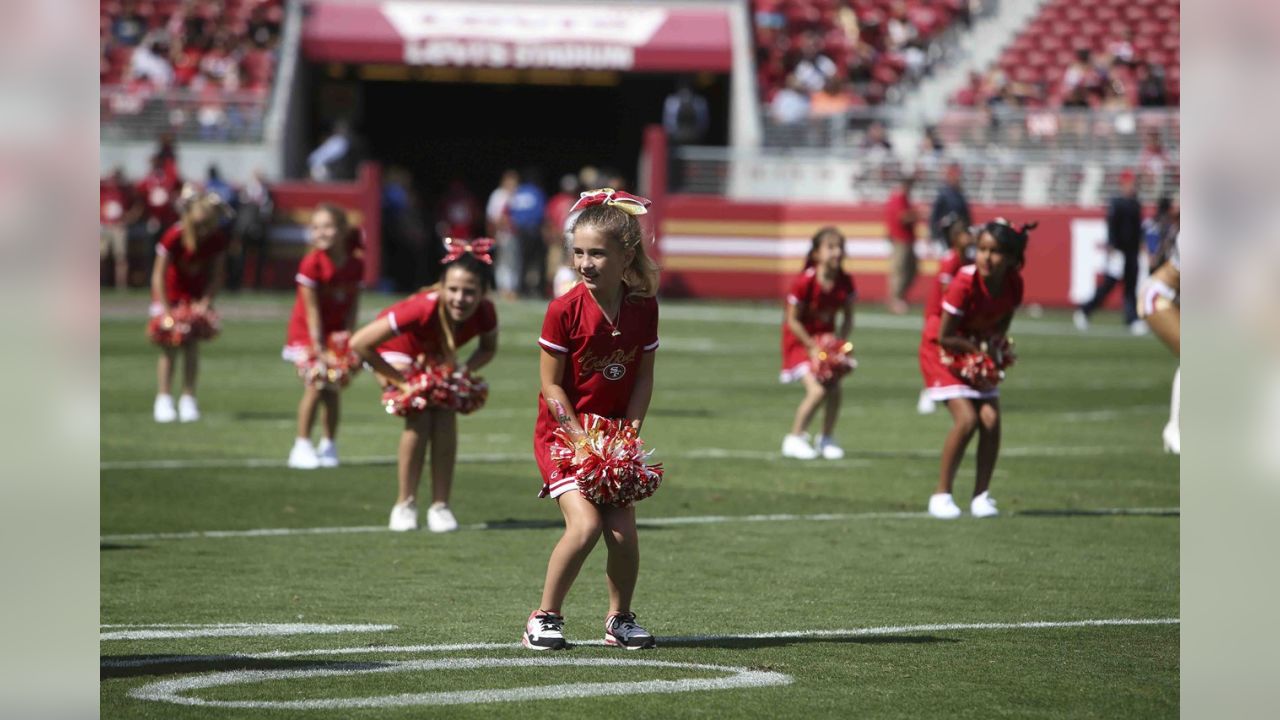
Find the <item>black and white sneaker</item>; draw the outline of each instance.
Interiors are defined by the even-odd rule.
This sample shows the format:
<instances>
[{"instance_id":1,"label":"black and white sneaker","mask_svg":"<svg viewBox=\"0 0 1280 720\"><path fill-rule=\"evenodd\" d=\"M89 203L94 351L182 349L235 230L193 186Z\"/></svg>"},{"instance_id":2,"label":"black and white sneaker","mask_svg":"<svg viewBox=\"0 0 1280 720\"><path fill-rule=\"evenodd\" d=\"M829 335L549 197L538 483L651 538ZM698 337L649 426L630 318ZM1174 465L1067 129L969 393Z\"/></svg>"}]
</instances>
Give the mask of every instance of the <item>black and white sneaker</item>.
<instances>
[{"instance_id":1,"label":"black and white sneaker","mask_svg":"<svg viewBox=\"0 0 1280 720\"><path fill-rule=\"evenodd\" d=\"M526 648L533 650L559 650L568 647L563 634L564 617L554 613L546 613L536 609L529 617L522 638L522 645Z\"/></svg>"},{"instance_id":2,"label":"black and white sneaker","mask_svg":"<svg viewBox=\"0 0 1280 720\"><path fill-rule=\"evenodd\" d=\"M604 643L608 646L621 647L630 650L648 649L656 647L656 638L636 623L635 613L627 612L614 614L606 618Z\"/></svg>"}]
</instances>

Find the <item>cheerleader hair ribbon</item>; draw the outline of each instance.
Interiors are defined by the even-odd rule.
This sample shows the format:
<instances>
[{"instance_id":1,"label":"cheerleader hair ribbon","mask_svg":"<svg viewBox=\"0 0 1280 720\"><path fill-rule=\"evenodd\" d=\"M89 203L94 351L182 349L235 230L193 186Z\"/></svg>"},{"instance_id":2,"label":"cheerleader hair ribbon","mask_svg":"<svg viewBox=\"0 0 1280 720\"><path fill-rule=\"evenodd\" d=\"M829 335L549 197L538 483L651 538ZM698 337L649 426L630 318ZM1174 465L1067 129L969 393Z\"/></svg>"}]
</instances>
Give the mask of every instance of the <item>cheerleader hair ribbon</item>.
<instances>
[{"instance_id":1,"label":"cheerleader hair ribbon","mask_svg":"<svg viewBox=\"0 0 1280 720\"><path fill-rule=\"evenodd\" d=\"M648 199L611 188L602 188L594 190L581 192L579 200L569 209L569 214L598 205L606 205L614 207L630 215L646 215L652 202Z\"/></svg>"},{"instance_id":2,"label":"cheerleader hair ribbon","mask_svg":"<svg viewBox=\"0 0 1280 720\"><path fill-rule=\"evenodd\" d=\"M481 238L471 241L449 238L444 239L446 254L440 264L446 264L456 261L464 255L469 253L482 262L489 265L493 265L493 259L491 253L495 242L490 238Z\"/></svg>"}]
</instances>

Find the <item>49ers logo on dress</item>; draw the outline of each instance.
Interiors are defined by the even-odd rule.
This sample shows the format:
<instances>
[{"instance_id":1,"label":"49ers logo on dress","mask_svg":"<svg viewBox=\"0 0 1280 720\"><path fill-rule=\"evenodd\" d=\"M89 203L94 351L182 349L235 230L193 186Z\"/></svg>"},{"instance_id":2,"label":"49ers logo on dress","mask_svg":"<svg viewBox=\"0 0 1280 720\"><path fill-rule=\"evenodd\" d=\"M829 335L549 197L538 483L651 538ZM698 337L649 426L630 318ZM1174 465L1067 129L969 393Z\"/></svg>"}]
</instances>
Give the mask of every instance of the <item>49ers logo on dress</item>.
<instances>
[{"instance_id":1,"label":"49ers logo on dress","mask_svg":"<svg viewBox=\"0 0 1280 720\"><path fill-rule=\"evenodd\" d=\"M618 380L626 374L626 365L634 361L637 348L633 347L629 352L619 349L613 351L605 355L598 355L588 348L581 356L579 360L579 371L581 376L586 376L599 371L609 380Z\"/></svg>"}]
</instances>

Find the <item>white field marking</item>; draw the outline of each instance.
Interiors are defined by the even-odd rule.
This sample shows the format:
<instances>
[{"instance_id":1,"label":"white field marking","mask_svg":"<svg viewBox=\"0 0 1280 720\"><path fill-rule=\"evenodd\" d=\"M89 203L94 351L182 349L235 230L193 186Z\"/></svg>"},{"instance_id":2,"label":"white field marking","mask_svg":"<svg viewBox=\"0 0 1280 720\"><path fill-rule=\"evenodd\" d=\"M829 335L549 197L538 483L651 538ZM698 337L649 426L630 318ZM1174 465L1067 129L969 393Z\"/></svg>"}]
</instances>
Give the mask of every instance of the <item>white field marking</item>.
<instances>
[{"instance_id":1,"label":"white field marking","mask_svg":"<svg viewBox=\"0 0 1280 720\"><path fill-rule=\"evenodd\" d=\"M758 522L802 522L892 520L922 520L932 518L925 512L866 512L861 513L785 514L681 516L662 518L637 518L637 525L653 527ZM271 537L303 535L351 534L389 532L388 527L379 525L297 528L273 528L238 530L223 530L105 535L100 537L100 543L112 543L140 541ZM1166 516L1178 513L1180 508L1076 508L1059 510L1062 514ZM460 525L461 530L474 531L510 529L522 523L495 522ZM1047 514L1046 511L1029 510L1022 512L1005 512L1007 516L1037 516ZM543 521L536 520L531 523L541 526ZM546 519L548 525L559 521Z\"/></svg>"},{"instance_id":2,"label":"white field marking","mask_svg":"<svg viewBox=\"0 0 1280 720\"><path fill-rule=\"evenodd\" d=\"M790 684L794 679L782 673L752 670L744 667L638 659L592 658L533 658L457 658L382 662L375 664L350 664L345 667L292 670L242 671L221 672L154 682L132 690L129 695L137 699L196 706L259 709L341 709L419 706L439 706L605 696L625 696L777 686ZM728 677L595 683L577 683L497 689L415 693L382 696L281 701L260 700L244 701L207 700L182 694L200 689L262 682L326 677L441 670L466 670L520 667L574 667L651 667L683 669L705 672L726 673Z\"/></svg>"},{"instance_id":3,"label":"white field marking","mask_svg":"<svg viewBox=\"0 0 1280 720\"><path fill-rule=\"evenodd\" d=\"M395 625L351 624L314 624L259 623L249 624L176 625L172 626L159 625L149 626L145 629L113 630L100 633L100 641L117 640L141 640L219 637L253 637L393 631L399 628Z\"/></svg>"},{"instance_id":4,"label":"white field marking","mask_svg":"<svg viewBox=\"0 0 1280 720\"><path fill-rule=\"evenodd\" d=\"M179 459L162 459L100 462L100 470L168 470L201 469L286 468L286 461L279 458L201 458ZM1027 446L1002 448L1001 455L1013 457L1044 457L1158 454L1156 450L1122 446ZM653 460L684 459L721 459L763 461L799 465L796 461L782 457L780 453L768 450L748 450L729 448L704 447L682 452L655 452ZM458 462L475 464L529 462L534 459L531 448L528 452L459 454ZM869 450L860 453L875 457L936 458L940 451L935 446L930 448ZM396 456L387 455L347 457L341 463L350 466L370 466L395 465ZM820 463L819 467L864 467L870 464L870 459L856 457L860 451L850 450L854 457Z\"/></svg>"},{"instance_id":5,"label":"white field marking","mask_svg":"<svg viewBox=\"0 0 1280 720\"><path fill-rule=\"evenodd\" d=\"M1051 629L1169 625L1180 625L1180 618L1111 618L1061 621L1033 621L1009 623L993 622L878 626L848 629L785 631L726 635L706 635L658 637L659 646L759 639L784 639L864 637L935 632ZM514 650L525 651L519 643L451 643L439 644L388 646L366 646L285 651L281 650L229 655L203 655L153 656L123 659L103 658L99 666L106 668L127 668L160 665L352 655L404 654ZM604 646L603 640L593 639L582 641L571 641L572 646Z\"/></svg>"}]
</instances>

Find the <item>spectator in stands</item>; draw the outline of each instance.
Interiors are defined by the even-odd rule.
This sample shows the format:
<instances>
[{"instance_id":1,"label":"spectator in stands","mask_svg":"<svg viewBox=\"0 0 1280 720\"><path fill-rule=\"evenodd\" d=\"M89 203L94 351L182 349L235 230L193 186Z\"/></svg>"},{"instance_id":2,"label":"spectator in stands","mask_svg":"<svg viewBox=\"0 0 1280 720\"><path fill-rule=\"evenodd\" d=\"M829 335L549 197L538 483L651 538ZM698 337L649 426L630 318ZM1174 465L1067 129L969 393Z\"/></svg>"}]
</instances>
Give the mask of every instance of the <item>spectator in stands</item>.
<instances>
[{"instance_id":1,"label":"spectator in stands","mask_svg":"<svg viewBox=\"0 0 1280 720\"><path fill-rule=\"evenodd\" d=\"M351 157L353 153L350 126L346 119L339 119L334 124L330 135L308 157L311 178L317 182L354 179L354 164ZM352 168L351 172L346 171L348 167Z\"/></svg>"},{"instance_id":2,"label":"spectator in stands","mask_svg":"<svg viewBox=\"0 0 1280 720\"><path fill-rule=\"evenodd\" d=\"M115 17L111 24L111 33L115 41L126 46L137 46L142 42L147 30L147 24L144 18L138 13L136 0L125 0L118 16Z\"/></svg>"},{"instance_id":3,"label":"spectator in stands","mask_svg":"<svg viewBox=\"0 0 1280 720\"><path fill-rule=\"evenodd\" d=\"M519 174L513 169L508 169L502 174L499 185L491 192L486 205L486 233L494 239L497 247L496 252L495 282L502 297L509 300L515 298L520 286L521 257L519 240L513 233L509 212L509 205L511 197L520 183ZM586 173L588 168L584 167L582 173Z\"/></svg>"},{"instance_id":4,"label":"spectator in stands","mask_svg":"<svg viewBox=\"0 0 1280 720\"><path fill-rule=\"evenodd\" d=\"M511 196L508 206L508 214L520 248L521 261L518 282L518 292L523 296L543 297L543 280L546 274L546 255L543 233L546 208L546 197L540 185L540 175L535 168L527 168L520 174L521 182Z\"/></svg>"},{"instance_id":5,"label":"spectator in stands","mask_svg":"<svg viewBox=\"0 0 1280 720\"><path fill-rule=\"evenodd\" d=\"M543 233L546 250L546 279L555 297L555 275L565 264L567 254L565 249L566 225L570 208L578 201L580 192L577 177L571 173L561 177L559 184L559 192L548 201Z\"/></svg>"},{"instance_id":6,"label":"spectator in stands","mask_svg":"<svg viewBox=\"0 0 1280 720\"><path fill-rule=\"evenodd\" d=\"M1133 35L1132 29L1126 29L1120 37L1114 40L1109 44L1108 49L1109 53L1116 59L1128 64L1132 64L1134 60Z\"/></svg>"},{"instance_id":7,"label":"spectator in stands","mask_svg":"<svg viewBox=\"0 0 1280 720\"><path fill-rule=\"evenodd\" d=\"M1139 179L1147 183L1148 187L1158 187L1162 180L1169 159L1164 150L1159 130L1151 127L1146 133L1143 147L1138 160L1141 175Z\"/></svg>"},{"instance_id":8,"label":"spectator in stands","mask_svg":"<svg viewBox=\"0 0 1280 720\"><path fill-rule=\"evenodd\" d=\"M280 32L280 23L272 17L266 2L260 2L253 7L249 16L246 33L249 40L258 48L270 48L275 44Z\"/></svg>"},{"instance_id":9,"label":"spectator in stands","mask_svg":"<svg viewBox=\"0 0 1280 720\"><path fill-rule=\"evenodd\" d=\"M810 99L810 116L817 118L828 118L845 114L859 102L859 98L852 92L848 84L833 76L829 78L823 90L813 94Z\"/></svg>"},{"instance_id":10,"label":"spectator in stands","mask_svg":"<svg viewBox=\"0 0 1280 720\"><path fill-rule=\"evenodd\" d=\"M122 168L116 167L111 174L100 183L100 258L105 259L110 257L113 263L115 288L123 291L128 285L128 228L140 215L141 209L133 192L126 179Z\"/></svg>"},{"instance_id":11,"label":"spectator in stands","mask_svg":"<svg viewBox=\"0 0 1280 720\"><path fill-rule=\"evenodd\" d=\"M170 87L174 80L174 70L168 58L167 48L155 34L148 36L134 51L131 57L131 75L146 78L154 87L162 89Z\"/></svg>"},{"instance_id":12,"label":"spectator in stands","mask_svg":"<svg viewBox=\"0 0 1280 720\"><path fill-rule=\"evenodd\" d=\"M865 157L874 162L886 160L892 156L893 147L887 136L885 127L879 120L871 122L867 128L861 145Z\"/></svg>"},{"instance_id":13,"label":"spectator in stands","mask_svg":"<svg viewBox=\"0 0 1280 720\"><path fill-rule=\"evenodd\" d=\"M1077 50L1075 59L1069 64L1062 76L1059 92L1062 98L1062 104L1066 107L1088 107L1088 84L1091 72L1090 59L1090 50L1082 48Z\"/></svg>"},{"instance_id":14,"label":"spectator in stands","mask_svg":"<svg viewBox=\"0 0 1280 720\"><path fill-rule=\"evenodd\" d=\"M915 180L914 174L903 174L898 188L890 196L885 207L885 222L891 246L891 251L888 278L889 299L888 308L894 314L901 315L910 311L906 298L917 272L917 260L914 247L915 239L915 227L919 214L912 205L910 196Z\"/></svg>"},{"instance_id":15,"label":"spectator in stands","mask_svg":"<svg viewBox=\"0 0 1280 720\"><path fill-rule=\"evenodd\" d=\"M983 79L980 73L971 70L968 77L968 81L965 87L958 92L955 99L955 104L964 107L974 107L978 105L983 96Z\"/></svg>"},{"instance_id":16,"label":"spectator in stands","mask_svg":"<svg viewBox=\"0 0 1280 720\"><path fill-rule=\"evenodd\" d=\"M269 253L268 230L274 214L274 201L261 169L254 169L249 179L240 190L237 197L238 209L228 259L228 288L236 291L242 287L247 255L251 249L255 259L253 281L255 290L262 287L265 264Z\"/></svg>"},{"instance_id":17,"label":"spectator in stands","mask_svg":"<svg viewBox=\"0 0 1280 720\"><path fill-rule=\"evenodd\" d=\"M780 125L794 125L804 122L810 115L810 100L809 96L795 75L788 75L786 86L776 93L770 105L770 115L775 122Z\"/></svg>"},{"instance_id":18,"label":"spectator in stands","mask_svg":"<svg viewBox=\"0 0 1280 720\"><path fill-rule=\"evenodd\" d=\"M210 164L207 170L207 175L205 183L205 190L216 194L229 208L236 209L237 201L236 193L233 187L222 178L219 168L216 164Z\"/></svg>"},{"instance_id":19,"label":"spectator in stands","mask_svg":"<svg viewBox=\"0 0 1280 720\"><path fill-rule=\"evenodd\" d=\"M801 42L800 56L792 72L803 91L811 94L820 90L826 85L828 79L837 74L837 67L834 62L822 52L822 41L820 36L813 32L807 32Z\"/></svg>"},{"instance_id":20,"label":"spectator in stands","mask_svg":"<svg viewBox=\"0 0 1280 720\"><path fill-rule=\"evenodd\" d=\"M1135 80L1137 87L1138 105L1142 107L1163 107L1167 105L1167 97L1165 87L1165 80L1162 69L1158 66L1147 62L1141 62L1136 64L1135 75Z\"/></svg>"},{"instance_id":21,"label":"spectator in stands","mask_svg":"<svg viewBox=\"0 0 1280 720\"><path fill-rule=\"evenodd\" d=\"M962 222L965 227L973 225L969 204L962 187L962 168L959 163L953 162L948 164L944 172L944 179L933 204L930 216L930 226L931 236L943 248L949 247L950 243L946 235L946 228L942 226L942 219L949 217L954 221Z\"/></svg>"},{"instance_id":22,"label":"spectator in stands","mask_svg":"<svg viewBox=\"0 0 1280 720\"><path fill-rule=\"evenodd\" d=\"M1130 170L1125 170L1119 177L1119 194L1110 200L1107 215L1107 244L1110 252L1117 253L1123 257L1124 309L1124 320L1134 334L1145 334L1147 327L1137 316L1136 295L1138 276L1138 257L1143 238L1142 209L1136 193L1136 175ZM1096 287L1094 297L1078 309L1072 318L1080 331L1088 330L1091 314L1103 304L1119 281L1113 269L1108 269Z\"/></svg>"},{"instance_id":23,"label":"spectator in stands","mask_svg":"<svg viewBox=\"0 0 1280 720\"><path fill-rule=\"evenodd\" d=\"M149 252L153 253L162 233L179 220L176 204L182 181L169 169L164 153L158 152L152 156L150 172L136 185L135 192L143 205L143 218L148 239Z\"/></svg>"}]
</instances>

